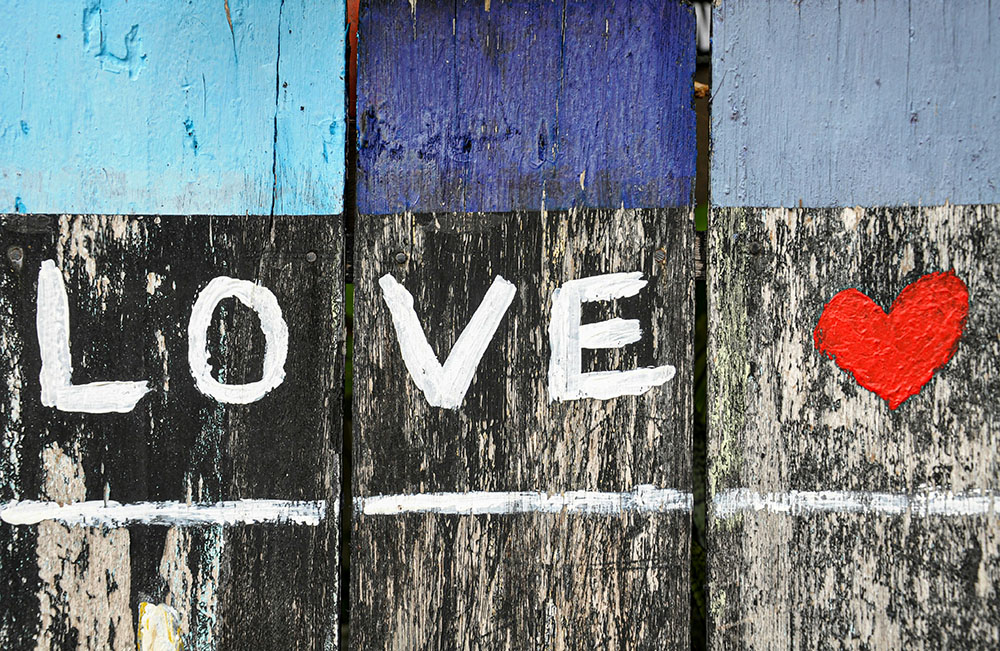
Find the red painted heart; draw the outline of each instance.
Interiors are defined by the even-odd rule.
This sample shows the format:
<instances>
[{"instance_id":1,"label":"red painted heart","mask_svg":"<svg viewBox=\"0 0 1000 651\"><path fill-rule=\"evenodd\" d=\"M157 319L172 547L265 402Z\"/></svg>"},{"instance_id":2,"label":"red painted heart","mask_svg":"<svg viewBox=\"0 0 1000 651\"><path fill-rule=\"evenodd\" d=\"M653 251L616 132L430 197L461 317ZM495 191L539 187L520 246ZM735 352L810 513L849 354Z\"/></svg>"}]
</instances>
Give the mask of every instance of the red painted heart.
<instances>
[{"instance_id":1,"label":"red painted heart","mask_svg":"<svg viewBox=\"0 0 1000 651\"><path fill-rule=\"evenodd\" d=\"M966 322L968 311L968 288L952 271L925 275L902 290L894 302L888 314L863 293L855 289L842 290L827 303L814 331L814 345L821 353L834 360L839 367L851 373L859 384L887 401L893 411L928 383L936 371L948 362L955 353Z\"/></svg>"}]
</instances>

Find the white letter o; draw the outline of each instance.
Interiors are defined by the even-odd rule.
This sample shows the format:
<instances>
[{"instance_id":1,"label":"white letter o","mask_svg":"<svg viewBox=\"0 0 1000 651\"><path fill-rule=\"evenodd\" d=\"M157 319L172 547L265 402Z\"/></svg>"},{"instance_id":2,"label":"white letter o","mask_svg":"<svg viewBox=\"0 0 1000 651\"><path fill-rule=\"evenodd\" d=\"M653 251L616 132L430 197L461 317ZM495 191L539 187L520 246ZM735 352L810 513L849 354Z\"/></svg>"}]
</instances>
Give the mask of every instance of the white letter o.
<instances>
[{"instance_id":1,"label":"white letter o","mask_svg":"<svg viewBox=\"0 0 1000 651\"><path fill-rule=\"evenodd\" d=\"M247 404L258 400L282 383L285 377L284 368L288 347L288 330L276 298L269 289L249 281L220 276L212 280L200 293L191 312L188 329L189 346L188 351L189 363L197 388L203 393L223 403ZM265 350L262 379L256 382L236 385L220 383L213 377L207 347L207 332L216 307L222 299L233 297L257 313L265 340Z\"/></svg>"}]
</instances>

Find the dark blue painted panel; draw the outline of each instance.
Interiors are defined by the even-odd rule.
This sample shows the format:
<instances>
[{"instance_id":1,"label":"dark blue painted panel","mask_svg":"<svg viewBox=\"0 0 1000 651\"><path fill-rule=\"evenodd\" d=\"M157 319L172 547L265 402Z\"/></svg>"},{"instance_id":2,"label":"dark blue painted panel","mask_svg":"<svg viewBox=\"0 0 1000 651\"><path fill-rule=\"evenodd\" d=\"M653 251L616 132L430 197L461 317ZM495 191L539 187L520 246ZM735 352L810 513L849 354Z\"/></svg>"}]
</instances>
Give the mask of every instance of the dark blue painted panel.
<instances>
[{"instance_id":1,"label":"dark blue painted panel","mask_svg":"<svg viewBox=\"0 0 1000 651\"><path fill-rule=\"evenodd\" d=\"M89 213L270 214L342 213L345 119L345 0L314 0L199 2L126 2L122 0L12 0L4 4L4 21L0 36L0 212Z\"/></svg>"},{"instance_id":2,"label":"dark blue painted panel","mask_svg":"<svg viewBox=\"0 0 1000 651\"><path fill-rule=\"evenodd\" d=\"M580 206L646 208L690 204L696 154L692 86L695 59L695 23L691 7L678 2L643 0L605 2L530 0L444 3L374 0L361 10L358 102L359 130L359 211L370 214L416 211L499 211Z\"/></svg>"},{"instance_id":3,"label":"dark blue painted panel","mask_svg":"<svg viewBox=\"0 0 1000 651\"><path fill-rule=\"evenodd\" d=\"M720 206L810 206L1000 203L1000 1L980 0L726 0L714 15L712 127L713 131L712 202Z\"/></svg>"}]
</instances>

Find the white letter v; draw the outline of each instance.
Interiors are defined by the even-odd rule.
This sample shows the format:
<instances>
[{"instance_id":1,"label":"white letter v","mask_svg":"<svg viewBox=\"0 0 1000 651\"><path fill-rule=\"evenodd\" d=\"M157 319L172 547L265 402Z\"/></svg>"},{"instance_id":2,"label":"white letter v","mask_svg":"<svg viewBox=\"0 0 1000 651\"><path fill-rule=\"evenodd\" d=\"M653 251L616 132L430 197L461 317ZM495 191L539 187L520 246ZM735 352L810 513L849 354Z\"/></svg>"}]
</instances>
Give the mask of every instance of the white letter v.
<instances>
[{"instance_id":1,"label":"white letter v","mask_svg":"<svg viewBox=\"0 0 1000 651\"><path fill-rule=\"evenodd\" d=\"M425 335L416 314L412 295L388 273L379 280L384 299L391 314L403 360L415 383L422 392L430 405L450 409L458 409L462 403L480 361L516 293L515 286L498 275L469 323L460 335L443 366L439 362Z\"/></svg>"}]
</instances>

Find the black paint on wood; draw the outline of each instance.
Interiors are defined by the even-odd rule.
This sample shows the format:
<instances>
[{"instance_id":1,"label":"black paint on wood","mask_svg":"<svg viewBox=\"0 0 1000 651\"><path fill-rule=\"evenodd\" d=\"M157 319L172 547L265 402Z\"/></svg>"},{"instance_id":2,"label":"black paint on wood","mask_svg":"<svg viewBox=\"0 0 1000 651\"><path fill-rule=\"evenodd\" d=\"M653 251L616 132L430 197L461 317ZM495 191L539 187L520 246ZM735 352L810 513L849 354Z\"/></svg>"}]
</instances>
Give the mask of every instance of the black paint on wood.
<instances>
[{"instance_id":1,"label":"black paint on wood","mask_svg":"<svg viewBox=\"0 0 1000 651\"><path fill-rule=\"evenodd\" d=\"M997 443L1000 426L996 398L1000 393L1000 302L996 288L1000 275L1000 241L996 206L948 206L929 208L826 209L713 208L709 252L710 341L709 420L709 489L716 508L710 507L710 628L712 649L939 648L994 649L1000 642L1000 522L995 511L978 515L869 512L786 513L749 509L730 515L718 515L719 498L732 488L785 495L790 491L851 491L914 495L930 489L959 494L1000 489ZM954 357L915 395L894 410L814 348L813 331L826 303L839 291L856 287L887 311L903 287L928 273L953 270L969 287L968 321Z\"/></svg>"},{"instance_id":2,"label":"black paint on wood","mask_svg":"<svg viewBox=\"0 0 1000 651\"><path fill-rule=\"evenodd\" d=\"M690 491L693 275L694 239L691 210L682 209L361 216L355 242L355 350L354 489L357 496L463 491L625 491L643 483ZM355 514L352 542L352 647L358 649L687 648L688 633L689 512L612 515L579 514L433 515L422 513L384 516ZM621 370L669 363L677 368L677 377L639 397L550 403L547 389L551 293L568 280L607 273L642 271L650 284L634 298L587 306L584 322L619 316L641 320L643 341L621 349L598 351L584 357L585 370ZM480 363L460 410L431 408L408 374L377 280L390 273L411 293L431 347L443 361L497 274L515 284L517 295Z\"/></svg>"},{"instance_id":3,"label":"black paint on wood","mask_svg":"<svg viewBox=\"0 0 1000 651\"><path fill-rule=\"evenodd\" d=\"M180 529L136 525L112 531L44 523L36 528L0 524L0 574L4 595L0 631L4 649L29 648L40 631L54 648L77 648L88 619L115 618L107 636L79 643L84 648L126 648L122 640L133 640L139 601L171 603L186 623L185 641L196 649L208 644L220 649L275 648L320 649L337 635L339 454L341 435L343 258L340 217L154 217L88 216L32 217L3 216L0 250L23 250L21 265L5 264L0 281L4 349L0 352L0 401L4 406L0 428L5 430L0 500L54 498L46 487L69 468L65 482L83 481L77 500L210 502L246 498L328 501L327 519L319 527L278 524ZM224 405L197 391L189 369L187 324L196 296L212 278L223 275L258 282L275 293L290 332L284 382L256 403ZM40 404L40 360L35 328L35 304L39 265L52 258L63 273L69 298L74 383L107 380L148 380L153 390L128 414L69 414ZM225 299L216 311L208 340L218 380L235 384L260 379L263 342L257 316L234 299ZM50 585L38 572L41 562L64 563L79 584L92 580L122 592L126 597L81 609L63 597L67 584ZM80 540L83 550L96 539L105 553L124 552L124 560L80 559L43 558L44 537ZM66 459L66 469L45 465L50 458Z\"/></svg>"}]
</instances>

